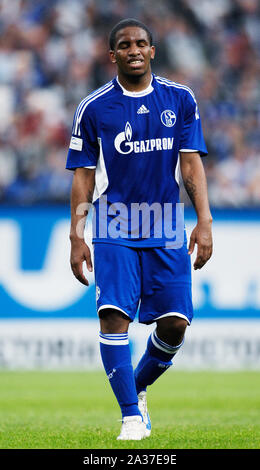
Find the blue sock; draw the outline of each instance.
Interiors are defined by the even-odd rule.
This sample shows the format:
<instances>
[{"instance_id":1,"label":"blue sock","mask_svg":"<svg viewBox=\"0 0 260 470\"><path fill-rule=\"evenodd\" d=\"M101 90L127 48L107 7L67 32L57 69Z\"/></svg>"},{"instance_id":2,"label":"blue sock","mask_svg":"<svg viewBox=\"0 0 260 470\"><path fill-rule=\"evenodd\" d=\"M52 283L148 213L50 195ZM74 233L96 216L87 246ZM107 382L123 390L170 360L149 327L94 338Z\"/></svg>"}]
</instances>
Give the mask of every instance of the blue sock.
<instances>
[{"instance_id":1,"label":"blue sock","mask_svg":"<svg viewBox=\"0 0 260 470\"><path fill-rule=\"evenodd\" d=\"M122 417L136 415L141 415L138 406L138 398L137 396L130 351L128 337L128 333L118 334L105 334L100 332L100 350L103 364L111 385L113 391L116 397L122 412Z\"/></svg>"},{"instance_id":2,"label":"blue sock","mask_svg":"<svg viewBox=\"0 0 260 470\"><path fill-rule=\"evenodd\" d=\"M180 345L174 346L169 345L161 340L157 337L156 332L153 332L148 339L147 348L144 354L138 364L136 368L134 373L136 385L137 395L141 391L145 391L148 385L150 385L172 365L172 359L183 344L184 339Z\"/></svg>"}]
</instances>

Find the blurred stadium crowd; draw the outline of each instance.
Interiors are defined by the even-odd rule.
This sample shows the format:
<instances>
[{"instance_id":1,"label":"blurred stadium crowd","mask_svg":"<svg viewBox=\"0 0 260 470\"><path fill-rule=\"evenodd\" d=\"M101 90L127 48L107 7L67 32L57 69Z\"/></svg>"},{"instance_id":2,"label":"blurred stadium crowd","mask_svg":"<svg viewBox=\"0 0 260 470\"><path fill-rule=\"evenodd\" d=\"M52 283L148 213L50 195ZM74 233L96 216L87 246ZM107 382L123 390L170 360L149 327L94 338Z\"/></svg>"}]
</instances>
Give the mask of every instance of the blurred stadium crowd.
<instances>
[{"instance_id":1,"label":"blurred stadium crowd","mask_svg":"<svg viewBox=\"0 0 260 470\"><path fill-rule=\"evenodd\" d=\"M79 102L94 89L102 85L114 76L115 70L108 58L108 34L115 23L126 17L134 17L143 21L152 29L157 52L153 67L153 72L189 86L193 89L198 99L209 155L204 161L208 177L210 202L214 206L226 206L239 207L260 205L260 4L257 0L50 0L0 0L0 202L24 205L45 202L63 202L68 200L72 175L64 169L74 112Z\"/></svg>"}]
</instances>

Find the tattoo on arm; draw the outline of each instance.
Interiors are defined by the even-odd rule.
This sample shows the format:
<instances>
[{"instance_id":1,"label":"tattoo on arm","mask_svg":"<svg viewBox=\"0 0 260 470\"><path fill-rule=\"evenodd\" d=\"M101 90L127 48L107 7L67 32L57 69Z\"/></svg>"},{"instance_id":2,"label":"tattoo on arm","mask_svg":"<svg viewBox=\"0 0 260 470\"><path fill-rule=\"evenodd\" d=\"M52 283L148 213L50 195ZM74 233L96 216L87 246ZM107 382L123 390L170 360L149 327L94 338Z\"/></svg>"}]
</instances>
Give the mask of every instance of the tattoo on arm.
<instances>
[{"instance_id":1,"label":"tattoo on arm","mask_svg":"<svg viewBox=\"0 0 260 470\"><path fill-rule=\"evenodd\" d=\"M184 185L193 205L195 204L195 197L197 193L197 189L195 183L193 182L193 178L191 175L184 180Z\"/></svg>"},{"instance_id":2,"label":"tattoo on arm","mask_svg":"<svg viewBox=\"0 0 260 470\"><path fill-rule=\"evenodd\" d=\"M87 201L88 203L92 203L93 195L93 191L89 189L87 195Z\"/></svg>"}]
</instances>

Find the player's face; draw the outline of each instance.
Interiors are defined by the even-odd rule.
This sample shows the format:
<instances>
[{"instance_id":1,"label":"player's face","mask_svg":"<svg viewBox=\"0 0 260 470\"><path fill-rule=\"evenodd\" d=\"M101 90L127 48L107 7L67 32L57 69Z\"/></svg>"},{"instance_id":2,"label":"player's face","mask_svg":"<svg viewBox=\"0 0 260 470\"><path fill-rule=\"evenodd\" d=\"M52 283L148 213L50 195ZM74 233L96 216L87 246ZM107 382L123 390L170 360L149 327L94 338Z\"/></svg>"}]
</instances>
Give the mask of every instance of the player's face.
<instances>
[{"instance_id":1,"label":"player's face","mask_svg":"<svg viewBox=\"0 0 260 470\"><path fill-rule=\"evenodd\" d=\"M155 47L150 45L149 39L146 31L139 27L134 27L132 26L121 29L116 36L116 42L114 51L110 51L111 62L117 63L118 71L127 76L140 76L144 75L148 72L150 72L150 61L154 58L155 52Z\"/></svg>"}]
</instances>

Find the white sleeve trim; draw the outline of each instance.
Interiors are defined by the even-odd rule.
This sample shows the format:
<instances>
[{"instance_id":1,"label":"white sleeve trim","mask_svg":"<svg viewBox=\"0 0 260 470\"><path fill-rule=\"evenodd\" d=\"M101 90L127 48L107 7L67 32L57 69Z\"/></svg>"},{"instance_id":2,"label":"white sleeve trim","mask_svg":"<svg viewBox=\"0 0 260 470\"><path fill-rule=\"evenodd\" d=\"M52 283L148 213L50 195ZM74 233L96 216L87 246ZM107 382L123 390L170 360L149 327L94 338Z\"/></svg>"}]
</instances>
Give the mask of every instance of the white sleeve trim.
<instances>
[{"instance_id":1,"label":"white sleeve trim","mask_svg":"<svg viewBox=\"0 0 260 470\"><path fill-rule=\"evenodd\" d=\"M86 166L83 168L90 169L94 169L97 167L95 166Z\"/></svg>"},{"instance_id":2,"label":"white sleeve trim","mask_svg":"<svg viewBox=\"0 0 260 470\"><path fill-rule=\"evenodd\" d=\"M198 149L180 149L179 152L198 152Z\"/></svg>"}]
</instances>

